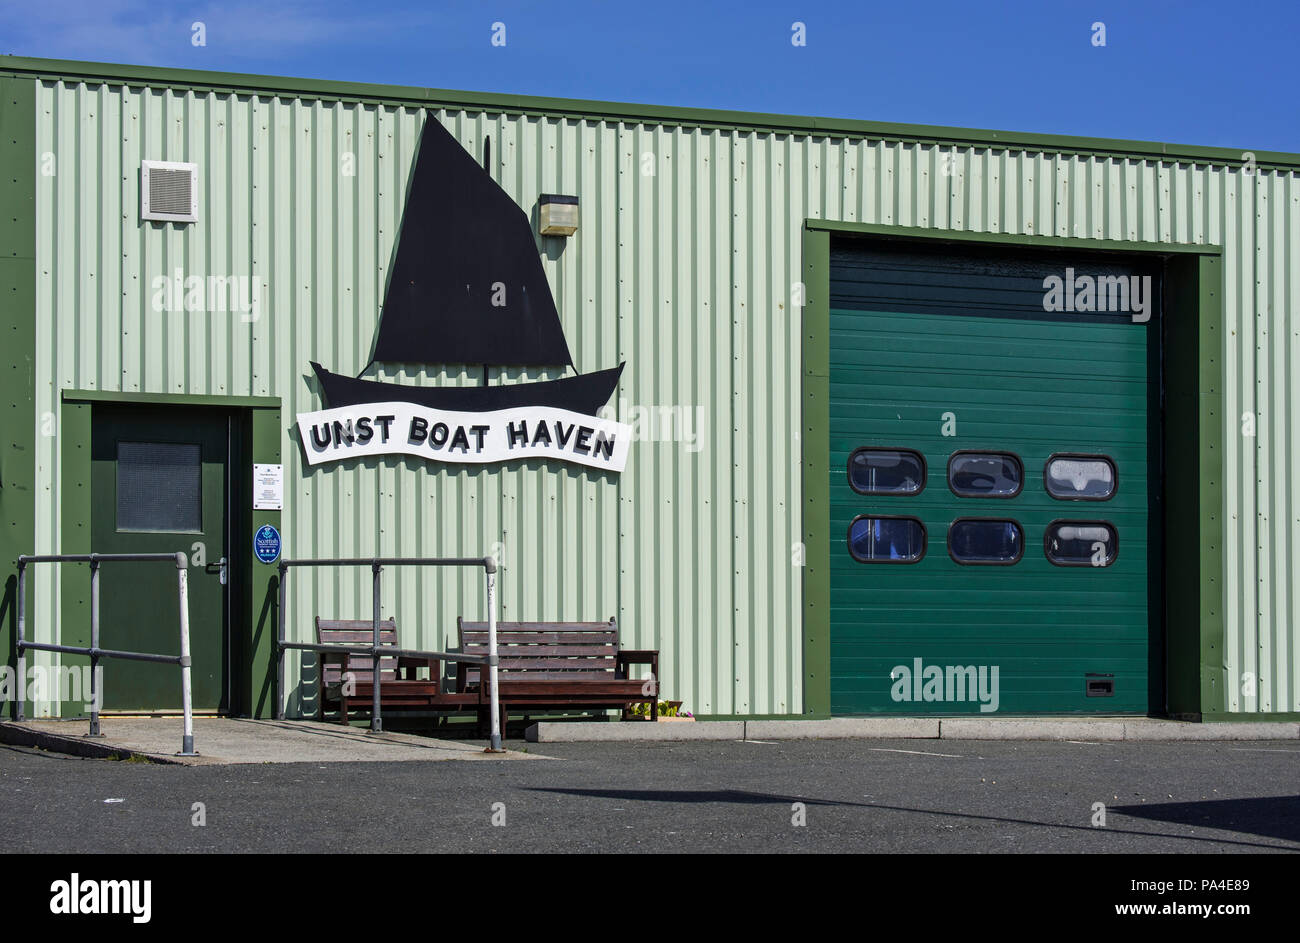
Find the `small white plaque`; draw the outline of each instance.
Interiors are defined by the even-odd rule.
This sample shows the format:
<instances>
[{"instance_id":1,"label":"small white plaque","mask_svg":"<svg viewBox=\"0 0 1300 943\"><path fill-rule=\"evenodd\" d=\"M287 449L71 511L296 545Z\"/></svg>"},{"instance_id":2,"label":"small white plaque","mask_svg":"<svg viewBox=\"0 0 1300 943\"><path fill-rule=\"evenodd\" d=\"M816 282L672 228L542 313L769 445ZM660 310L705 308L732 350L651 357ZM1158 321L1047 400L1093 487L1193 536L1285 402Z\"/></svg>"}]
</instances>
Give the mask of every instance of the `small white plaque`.
<instances>
[{"instance_id":1,"label":"small white plaque","mask_svg":"<svg viewBox=\"0 0 1300 943\"><path fill-rule=\"evenodd\" d=\"M253 464L254 486L254 499L253 506L255 510L283 510L283 464Z\"/></svg>"}]
</instances>

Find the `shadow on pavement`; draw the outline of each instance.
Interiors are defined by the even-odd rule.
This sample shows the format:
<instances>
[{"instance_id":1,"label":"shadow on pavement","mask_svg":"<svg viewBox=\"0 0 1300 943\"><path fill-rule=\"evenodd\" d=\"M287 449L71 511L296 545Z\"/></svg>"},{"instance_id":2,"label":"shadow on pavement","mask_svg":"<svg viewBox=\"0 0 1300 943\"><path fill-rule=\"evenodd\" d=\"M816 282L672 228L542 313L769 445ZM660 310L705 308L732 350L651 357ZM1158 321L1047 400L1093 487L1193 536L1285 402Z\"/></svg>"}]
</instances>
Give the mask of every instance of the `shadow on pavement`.
<instances>
[{"instance_id":1,"label":"shadow on pavement","mask_svg":"<svg viewBox=\"0 0 1300 943\"><path fill-rule=\"evenodd\" d=\"M640 790L530 787L528 791L554 793L587 797L651 802L757 804L781 803L788 804L800 802L806 805L871 807L869 804L760 793L737 790Z\"/></svg>"},{"instance_id":2,"label":"shadow on pavement","mask_svg":"<svg viewBox=\"0 0 1300 943\"><path fill-rule=\"evenodd\" d=\"M1226 799L1108 807L1108 812L1141 819L1251 834L1300 843L1300 796L1280 796L1237 799Z\"/></svg>"},{"instance_id":3,"label":"shadow on pavement","mask_svg":"<svg viewBox=\"0 0 1300 943\"><path fill-rule=\"evenodd\" d=\"M1185 835L1111 827L1099 828L1083 825L934 809L914 808L875 803L814 799L803 797L734 790L591 789L586 788L528 787L524 791L628 801L686 803L725 803L745 805L800 802L810 806L856 807L981 822L1033 826L1062 830L1164 838L1285 851L1285 846L1199 835ZM1267 798L1117 807L1109 807L1107 812L1169 823L1250 833L1291 842L1300 842L1300 797ZM1205 811L1204 806L1223 806L1218 815Z\"/></svg>"}]
</instances>

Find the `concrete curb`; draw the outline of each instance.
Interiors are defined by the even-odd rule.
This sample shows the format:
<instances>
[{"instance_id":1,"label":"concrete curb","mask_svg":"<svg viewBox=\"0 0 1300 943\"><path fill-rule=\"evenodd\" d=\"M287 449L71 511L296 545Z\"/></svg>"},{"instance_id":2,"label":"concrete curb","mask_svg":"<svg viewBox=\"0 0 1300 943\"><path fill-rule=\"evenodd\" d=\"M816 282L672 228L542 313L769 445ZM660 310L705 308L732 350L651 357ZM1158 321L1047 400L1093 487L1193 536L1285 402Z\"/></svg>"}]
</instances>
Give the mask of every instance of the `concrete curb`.
<instances>
[{"instance_id":1,"label":"concrete curb","mask_svg":"<svg viewBox=\"0 0 1300 943\"><path fill-rule=\"evenodd\" d=\"M941 724L939 719L913 718L834 718L823 720L765 720L745 722L745 739L892 739L935 739L941 737Z\"/></svg>"},{"instance_id":2,"label":"concrete curb","mask_svg":"<svg viewBox=\"0 0 1300 943\"><path fill-rule=\"evenodd\" d=\"M1300 723L1290 722L1227 722L1195 723L1149 719L1125 721L1124 728L1124 739L1138 741L1239 741L1300 739Z\"/></svg>"},{"instance_id":3,"label":"concrete curb","mask_svg":"<svg viewBox=\"0 0 1300 943\"><path fill-rule=\"evenodd\" d=\"M1125 726L1122 721L1104 720L1072 720L962 719L944 719L940 721L940 738L958 740L1071 740L1116 741L1125 739Z\"/></svg>"},{"instance_id":4,"label":"concrete curb","mask_svg":"<svg viewBox=\"0 0 1300 943\"><path fill-rule=\"evenodd\" d=\"M0 721L0 743L17 746L32 747L62 754L96 759L139 760L160 764L177 765L189 765L180 759L139 752L98 742L94 739L73 734L57 734L29 729L14 723Z\"/></svg>"},{"instance_id":5,"label":"concrete curb","mask_svg":"<svg viewBox=\"0 0 1300 943\"><path fill-rule=\"evenodd\" d=\"M526 729L525 738L533 743L844 739L902 739L1084 741L1213 741L1300 740L1300 722L1220 722L1198 723L1150 718L888 718L838 718L813 720L704 721L695 723L665 723L537 722Z\"/></svg>"},{"instance_id":6,"label":"concrete curb","mask_svg":"<svg viewBox=\"0 0 1300 943\"><path fill-rule=\"evenodd\" d=\"M529 742L553 743L621 741L630 742L706 740L712 741L745 739L745 721L683 722L661 723L629 721L624 723L542 722L533 724L525 730L525 739Z\"/></svg>"}]
</instances>

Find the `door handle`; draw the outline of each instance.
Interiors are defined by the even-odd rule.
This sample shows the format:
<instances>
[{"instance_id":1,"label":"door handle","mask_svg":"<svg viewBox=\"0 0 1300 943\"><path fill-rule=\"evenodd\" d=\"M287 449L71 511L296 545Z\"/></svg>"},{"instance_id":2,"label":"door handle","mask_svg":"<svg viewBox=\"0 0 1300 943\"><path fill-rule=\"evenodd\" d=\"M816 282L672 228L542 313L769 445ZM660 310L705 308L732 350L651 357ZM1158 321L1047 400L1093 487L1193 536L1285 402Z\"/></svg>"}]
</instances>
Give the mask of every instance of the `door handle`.
<instances>
[{"instance_id":1,"label":"door handle","mask_svg":"<svg viewBox=\"0 0 1300 943\"><path fill-rule=\"evenodd\" d=\"M205 572L209 573L213 572L213 567L217 567L217 573L219 577L219 581L222 586L227 585L228 566L228 562L227 558L223 556L217 563L205 565Z\"/></svg>"}]
</instances>

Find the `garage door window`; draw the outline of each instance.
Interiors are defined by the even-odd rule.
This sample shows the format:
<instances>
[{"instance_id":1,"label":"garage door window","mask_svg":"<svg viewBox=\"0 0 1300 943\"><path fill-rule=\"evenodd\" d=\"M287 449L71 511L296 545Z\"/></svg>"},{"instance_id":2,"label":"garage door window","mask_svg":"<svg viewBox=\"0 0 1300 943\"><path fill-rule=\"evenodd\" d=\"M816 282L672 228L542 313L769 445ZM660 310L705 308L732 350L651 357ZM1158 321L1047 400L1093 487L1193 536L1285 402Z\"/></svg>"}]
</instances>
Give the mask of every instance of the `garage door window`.
<instances>
[{"instance_id":1,"label":"garage door window","mask_svg":"<svg viewBox=\"0 0 1300 943\"><path fill-rule=\"evenodd\" d=\"M1105 455L1089 455L1059 454L1050 457L1045 467L1045 487L1052 497L1063 500L1107 500L1115 494L1117 478L1114 462Z\"/></svg>"},{"instance_id":2,"label":"garage door window","mask_svg":"<svg viewBox=\"0 0 1300 943\"><path fill-rule=\"evenodd\" d=\"M872 448L859 448L851 454L848 464L849 481L854 490L861 494L908 496L920 493L924 486L926 473L925 462L920 454L911 450Z\"/></svg>"},{"instance_id":3,"label":"garage door window","mask_svg":"<svg viewBox=\"0 0 1300 943\"><path fill-rule=\"evenodd\" d=\"M985 452L959 452L952 455L949 461L948 472L950 488L958 497L990 497L1009 498L1018 495L1023 486L1023 465L1016 455L1009 453Z\"/></svg>"},{"instance_id":4,"label":"garage door window","mask_svg":"<svg viewBox=\"0 0 1300 943\"><path fill-rule=\"evenodd\" d=\"M924 556L926 547L925 528L918 519L907 517L862 516L855 519L850 526L848 540L850 554L859 562L870 563L915 563Z\"/></svg>"},{"instance_id":5,"label":"garage door window","mask_svg":"<svg viewBox=\"0 0 1300 943\"><path fill-rule=\"evenodd\" d=\"M1051 563L1062 566L1083 566L1104 567L1109 566L1115 561L1117 554L1117 531L1110 523L1102 521L1056 521L1048 525L1045 536L1045 552Z\"/></svg>"},{"instance_id":6,"label":"garage door window","mask_svg":"<svg viewBox=\"0 0 1300 943\"><path fill-rule=\"evenodd\" d=\"M976 565L1010 565L1015 563L1023 556L1023 533L1019 524L1011 520L968 518L954 521L949 530L948 549L953 560L961 564Z\"/></svg>"}]
</instances>

